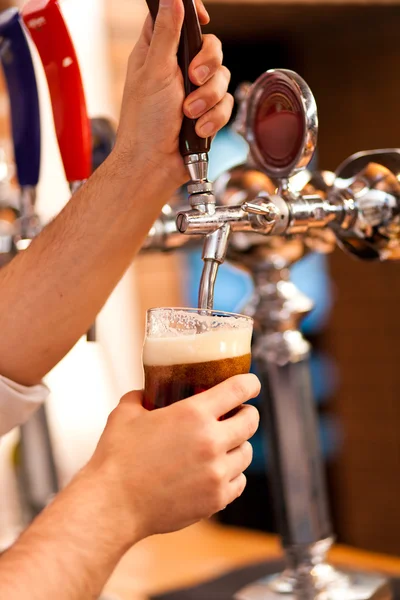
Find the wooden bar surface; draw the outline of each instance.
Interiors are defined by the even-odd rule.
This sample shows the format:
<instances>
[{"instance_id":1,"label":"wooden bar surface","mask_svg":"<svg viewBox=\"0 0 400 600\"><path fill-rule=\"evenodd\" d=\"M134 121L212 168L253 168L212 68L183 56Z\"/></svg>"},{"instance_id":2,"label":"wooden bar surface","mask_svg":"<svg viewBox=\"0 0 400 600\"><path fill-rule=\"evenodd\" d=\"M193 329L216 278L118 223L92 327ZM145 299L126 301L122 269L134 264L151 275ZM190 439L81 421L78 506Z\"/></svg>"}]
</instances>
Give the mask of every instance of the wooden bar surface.
<instances>
[{"instance_id":1,"label":"wooden bar surface","mask_svg":"<svg viewBox=\"0 0 400 600\"><path fill-rule=\"evenodd\" d=\"M233 569L281 556L280 546L276 537L257 532L221 526L212 522L203 522L179 532L162 536L154 536L138 544L126 554L114 573L105 590L108 594L117 596L119 600L147 600L151 595L198 584L219 576ZM370 571L377 571L393 575L400 575L400 558L391 557L338 546L330 552L330 557L336 565L357 568Z\"/></svg>"}]
</instances>

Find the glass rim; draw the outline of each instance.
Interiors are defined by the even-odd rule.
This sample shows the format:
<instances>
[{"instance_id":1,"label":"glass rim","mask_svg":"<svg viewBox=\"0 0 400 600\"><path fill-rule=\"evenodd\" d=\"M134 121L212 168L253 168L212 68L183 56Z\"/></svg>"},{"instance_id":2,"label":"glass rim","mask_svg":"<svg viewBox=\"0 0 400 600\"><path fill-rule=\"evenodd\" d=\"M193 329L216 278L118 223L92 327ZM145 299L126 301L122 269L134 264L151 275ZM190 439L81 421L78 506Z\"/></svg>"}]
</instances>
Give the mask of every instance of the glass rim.
<instances>
[{"instance_id":1,"label":"glass rim","mask_svg":"<svg viewBox=\"0 0 400 600\"><path fill-rule=\"evenodd\" d=\"M215 317L222 316L238 318L245 319L250 322L254 323L254 319L250 316L239 313L237 313L215 309L205 309L190 307L173 307L154 307L147 309L146 314L147 316L158 311L181 311L189 313L197 314L201 313L205 316Z\"/></svg>"}]
</instances>

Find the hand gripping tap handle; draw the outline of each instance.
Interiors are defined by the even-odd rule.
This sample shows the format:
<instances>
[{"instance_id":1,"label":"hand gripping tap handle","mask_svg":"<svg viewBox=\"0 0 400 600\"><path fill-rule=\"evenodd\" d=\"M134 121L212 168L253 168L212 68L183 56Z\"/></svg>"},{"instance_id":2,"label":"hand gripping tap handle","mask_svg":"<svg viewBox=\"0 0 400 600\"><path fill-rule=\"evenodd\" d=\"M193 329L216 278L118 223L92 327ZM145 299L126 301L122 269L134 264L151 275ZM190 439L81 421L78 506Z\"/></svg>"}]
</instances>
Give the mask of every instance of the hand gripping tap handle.
<instances>
[{"instance_id":1,"label":"hand gripping tap handle","mask_svg":"<svg viewBox=\"0 0 400 600\"><path fill-rule=\"evenodd\" d=\"M178 63L180 67L184 78L185 96L187 96L197 88L189 79L189 65L202 48L202 33L194 0L183 0L185 14L178 52ZM180 135L180 151L182 156L185 157L189 155L206 153L210 152L211 138L202 138L198 136L195 130L196 120L184 117ZM154 22L157 16L159 4L159 0L146 0Z\"/></svg>"},{"instance_id":2,"label":"hand gripping tap handle","mask_svg":"<svg viewBox=\"0 0 400 600\"><path fill-rule=\"evenodd\" d=\"M74 46L57 0L28 0L22 11L24 21L38 50L43 65L47 80L52 104L54 120L57 138L67 179L72 189L76 189L77 185L89 178L92 169L91 142L91 131L80 70Z\"/></svg>"},{"instance_id":3,"label":"hand gripping tap handle","mask_svg":"<svg viewBox=\"0 0 400 600\"><path fill-rule=\"evenodd\" d=\"M39 100L34 67L28 42L18 10L14 7L0 13L0 58L6 81L10 102L12 134L17 175L18 181L21 188L31 188L34 196L34 189L38 183L40 167L41 147Z\"/></svg>"}]
</instances>

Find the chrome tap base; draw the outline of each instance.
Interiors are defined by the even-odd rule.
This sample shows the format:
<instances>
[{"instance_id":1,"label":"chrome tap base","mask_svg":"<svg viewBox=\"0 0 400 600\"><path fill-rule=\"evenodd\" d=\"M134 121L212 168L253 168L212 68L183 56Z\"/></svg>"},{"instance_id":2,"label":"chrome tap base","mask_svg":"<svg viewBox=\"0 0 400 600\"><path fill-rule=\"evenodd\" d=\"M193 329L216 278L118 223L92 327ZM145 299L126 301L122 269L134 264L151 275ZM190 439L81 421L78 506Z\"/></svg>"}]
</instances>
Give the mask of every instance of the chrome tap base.
<instances>
[{"instance_id":1,"label":"chrome tap base","mask_svg":"<svg viewBox=\"0 0 400 600\"><path fill-rule=\"evenodd\" d=\"M257 263L255 259L250 269L256 287L253 297L243 312L254 317L256 334L253 349L253 355L259 368L259 377L270 390L270 397L264 399L264 407L268 417L270 432L269 440L271 467L271 475L274 479L275 501L278 510L286 567L283 573L267 577L246 586L234 596L234 600L277 600L282 596L287 600L390 600L392 596L386 579L381 576L339 571L326 562L326 555L333 542L317 433L318 429L307 364L309 348L299 329L300 320L312 309L312 302L297 290L289 279L289 262L278 255Z\"/></svg>"},{"instance_id":2,"label":"chrome tap base","mask_svg":"<svg viewBox=\"0 0 400 600\"><path fill-rule=\"evenodd\" d=\"M393 596L387 579L375 574L367 574L350 571L337 571L328 564L322 564L316 569L317 573L308 574L314 581L311 588L306 586L301 590L297 583L297 591L294 590L294 580L291 572L267 577L247 586L235 594L234 600L277 600L282 597L286 600L392 600Z\"/></svg>"}]
</instances>

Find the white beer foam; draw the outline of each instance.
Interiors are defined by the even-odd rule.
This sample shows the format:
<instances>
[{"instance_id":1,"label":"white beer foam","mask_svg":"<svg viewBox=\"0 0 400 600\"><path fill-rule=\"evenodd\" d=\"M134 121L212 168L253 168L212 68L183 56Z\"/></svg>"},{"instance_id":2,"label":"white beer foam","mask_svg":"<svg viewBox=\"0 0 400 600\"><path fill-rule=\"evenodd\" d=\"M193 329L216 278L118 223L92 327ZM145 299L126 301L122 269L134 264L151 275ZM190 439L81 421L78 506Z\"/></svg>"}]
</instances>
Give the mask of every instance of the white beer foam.
<instances>
[{"instance_id":1,"label":"white beer foam","mask_svg":"<svg viewBox=\"0 0 400 600\"><path fill-rule=\"evenodd\" d=\"M252 326L235 329L218 328L202 333L168 337L147 337L143 349L143 363L148 366L168 366L182 364L189 364L237 357L249 354L251 349Z\"/></svg>"}]
</instances>

